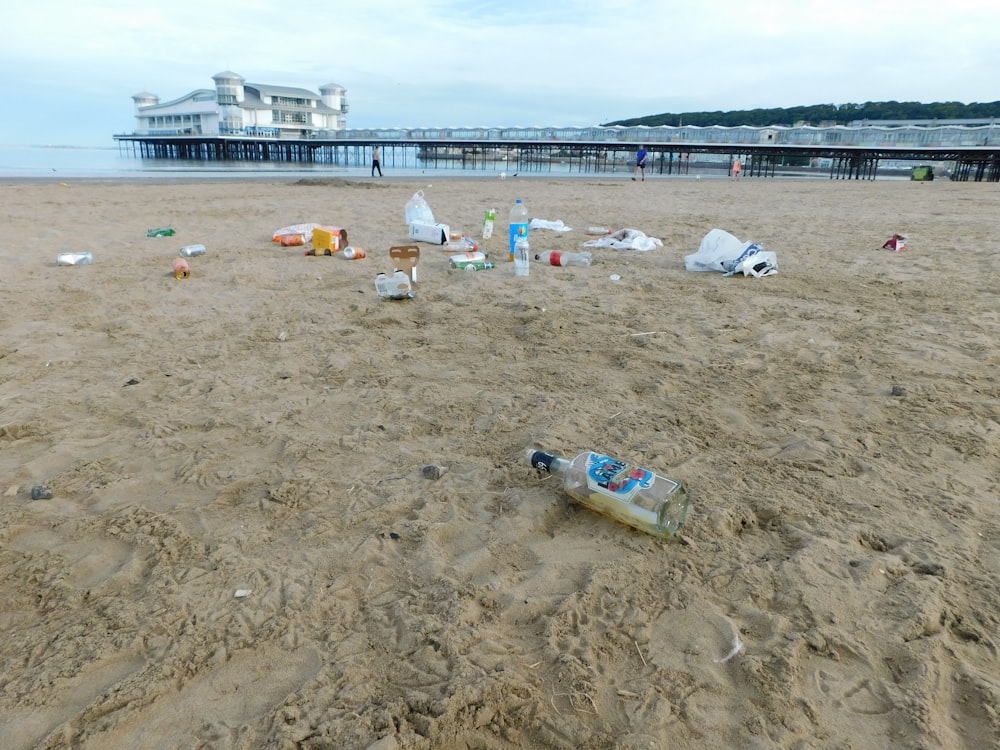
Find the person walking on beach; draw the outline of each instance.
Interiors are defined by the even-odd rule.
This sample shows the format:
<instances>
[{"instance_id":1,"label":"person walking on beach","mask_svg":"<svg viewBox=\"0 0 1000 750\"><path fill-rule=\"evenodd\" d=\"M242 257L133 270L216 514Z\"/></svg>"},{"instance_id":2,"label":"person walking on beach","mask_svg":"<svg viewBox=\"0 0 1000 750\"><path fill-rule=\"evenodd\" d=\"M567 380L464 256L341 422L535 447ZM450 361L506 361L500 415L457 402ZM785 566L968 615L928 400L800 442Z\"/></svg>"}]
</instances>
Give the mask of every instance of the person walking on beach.
<instances>
[{"instance_id":1,"label":"person walking on beach","mask_svg":"<svg viewBox=\"0 0 1000 750\"><path fill-rule=\"evenodd\" d=\"M644 181L645 167L646 158L648 153L644 147L640 147L637 153L636 160L636 165L632 179L634 182L636 179L636 175L641 174L641 180Z\"/></svg>"},{"instance_id":2,"label":"person walking on beach","mask_svg":"<svg viewBox=\"0 0 1000 750\"><path fill-rule=\"evenodd\" d=\"M732 174L731 179L736 180L740 178L742 167L739 157L736 157L733 162L732 167Z\"/></svg>"},{"instance_id":3,"label":"person walking on beach","mask_svg":"<svg viewBox=\"0 0 1000 750\"><path fill-rule=\"evenodd\" d=\"M380 165L380 149L377 146L373 149L372 158L371 176L375 177L375 171L377 170L380 177L382 176L382 173Z\"/></svg>"}]
</instances>

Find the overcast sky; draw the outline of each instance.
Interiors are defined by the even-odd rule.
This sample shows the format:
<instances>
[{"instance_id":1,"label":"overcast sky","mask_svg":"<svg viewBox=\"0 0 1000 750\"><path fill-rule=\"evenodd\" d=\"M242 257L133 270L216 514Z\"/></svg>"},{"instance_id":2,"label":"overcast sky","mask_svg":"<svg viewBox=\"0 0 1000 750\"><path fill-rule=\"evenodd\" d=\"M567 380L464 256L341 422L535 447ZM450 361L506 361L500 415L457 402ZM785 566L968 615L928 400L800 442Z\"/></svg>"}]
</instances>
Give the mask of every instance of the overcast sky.
<instances>
[{"instance_id":1,"label":"overcast sky","mask_svg":"<svg viewBox=\"0 0 1000 750\"><path fill-rule=\"evenodd\" d=\"M113 145L112 135L135 129L132 95L147 90L167 102L199 88L213 88L212 75L230 69L250 82L299 87L315 91L326 82L345 86L350 107L348 128L494 125L586 126L618 119L670 112L728 110L892 100L982 102L1000 101L997 73L1000 68L1000 3L996 0L687 0L506 0L497 3L478 0L240 0L171 0L139 4L132 0L5 0L0 9L0 72L4 103L0 126L0 144Z\"/></svg>"}]
</instances>

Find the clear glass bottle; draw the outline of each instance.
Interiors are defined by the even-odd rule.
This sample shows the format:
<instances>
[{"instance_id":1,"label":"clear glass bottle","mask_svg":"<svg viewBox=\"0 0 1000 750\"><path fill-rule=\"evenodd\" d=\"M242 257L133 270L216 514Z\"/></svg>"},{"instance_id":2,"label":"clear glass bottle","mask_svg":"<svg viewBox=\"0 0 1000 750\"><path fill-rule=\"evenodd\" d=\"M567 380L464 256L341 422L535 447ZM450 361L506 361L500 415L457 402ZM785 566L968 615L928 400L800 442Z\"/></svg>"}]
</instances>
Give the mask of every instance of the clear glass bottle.
<instances>
[{"instance_id":1,"label":"clear glass bottle","mask_svg":"<svg viewBox=\"0 0 1000 750\"><path fill-rule=\"evenodd\" d=\"M584 506L642 531L661 538L669 538L676 534L686 518L688 507L688 494L684 485L677 481L600 453L586 451L571 459L562 458L540 450L528 449L526 454L531 465L537 469L559 477L567 494Z\"/></svg>"}]
</instances>

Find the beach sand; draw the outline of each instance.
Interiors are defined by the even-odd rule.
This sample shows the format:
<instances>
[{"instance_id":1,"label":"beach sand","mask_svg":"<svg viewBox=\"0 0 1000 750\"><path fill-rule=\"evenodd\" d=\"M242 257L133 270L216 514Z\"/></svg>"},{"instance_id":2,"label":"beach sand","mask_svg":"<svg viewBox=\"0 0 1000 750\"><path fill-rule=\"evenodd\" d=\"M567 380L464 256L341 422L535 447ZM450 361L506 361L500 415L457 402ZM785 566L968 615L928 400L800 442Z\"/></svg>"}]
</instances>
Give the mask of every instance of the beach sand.
<instances>
[{"instance_id":1,"label":"beach sand","mask_svg":"<svg viewBox=\"0 0 1000 750\"><path fill-rule=\"evenodd\" d=\"M622 177L463 179L428 173L425 179L5 182L2 194L3 311L0 344L0 735L5 750L232 749L372 750L777 748L862 750L1000 747L1000 423L997 195L995 184L897 181L630 179ZM570 457L594 448L685 482L692 496L688 522L672 541L652 537L566 501L555 478L540 477L523 459L529 445ZM421 243L416 300L381 301L372 286L393 245L406 245L403 205L422 188L438 220L479 235L484 209L498 208L497 233L484 244L500 267L486 272L450 271L442 248ZM592 268L532 266L529 278L516 278L505 258L507 209L519 196L535 218L564 221L573 232L533 231L532 250L581 250L588 225L638 229L664 243L652 252L596 248ZM778 253L779 274L761 279L686 272L683 259L716 226ZM341 226L368 258L310 257L271 242L273 231L302 221ZM207 245L183 281L171 272L180 245ZM91 250L92 266L56 267L57 252ZM903 253L880 249L894 232L908 237ZM156 225L176 228L173 238L146 238ZM428 463L449 467L439 480L422 476ZM49 487L52 498L31 500L34 486Z\"/></svg>"}]
</instances>

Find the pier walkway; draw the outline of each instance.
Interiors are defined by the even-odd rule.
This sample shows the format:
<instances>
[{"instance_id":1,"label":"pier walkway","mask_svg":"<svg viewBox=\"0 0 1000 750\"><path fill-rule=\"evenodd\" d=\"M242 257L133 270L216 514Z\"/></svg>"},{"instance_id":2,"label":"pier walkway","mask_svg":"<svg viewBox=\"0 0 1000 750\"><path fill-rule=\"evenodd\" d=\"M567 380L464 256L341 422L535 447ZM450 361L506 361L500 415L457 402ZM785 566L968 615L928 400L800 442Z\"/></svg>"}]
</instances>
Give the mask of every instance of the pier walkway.
<instances>
[{"instance_id":1,"label":"pier walkway","mask_svg":"<svg viewBox=\"0 0 1000 750\"><path fill-rule=\"evenodd\" d=\"M604 173L632 171L635 152L641 145L649 151L647 174L687 174L696 160L708 160L724 167L739 157L747 177L774 177L784 166L827 164L830 179L875 179L881 164L911 162L914 166L931 163L949 163L952 180L1000 182L1000 143L993 140L992 127L984 134L960 132L957 145L948 144L949 137L927 138L923 133L935 130L925 128L915 137L912 128L891 130L887 139L884 129L839 127L835 129L813 128L807 134L813 143L797 143L788 133L772 128L681 129L680 134L659 128L519 129L513 132L499 129L369 130L330 131L322 137L172 134L166 135L123 134L114 136L121 150L139 158L245 162L249 161L324 164L352 167L368 167L374 146L381 148L382 164L522 173L559 171L574 173Z\"/></svg>"}]
</instances>

